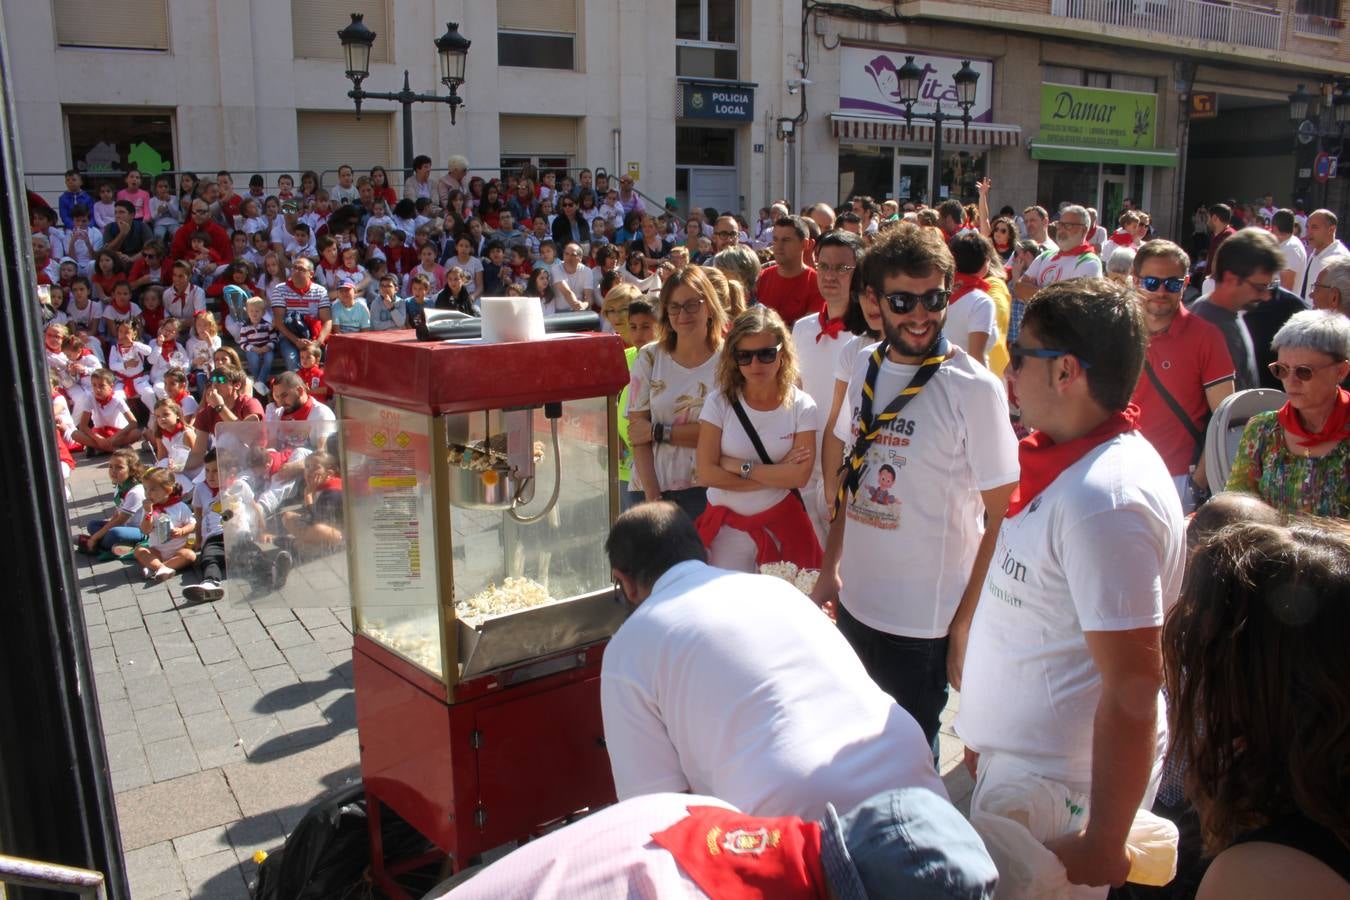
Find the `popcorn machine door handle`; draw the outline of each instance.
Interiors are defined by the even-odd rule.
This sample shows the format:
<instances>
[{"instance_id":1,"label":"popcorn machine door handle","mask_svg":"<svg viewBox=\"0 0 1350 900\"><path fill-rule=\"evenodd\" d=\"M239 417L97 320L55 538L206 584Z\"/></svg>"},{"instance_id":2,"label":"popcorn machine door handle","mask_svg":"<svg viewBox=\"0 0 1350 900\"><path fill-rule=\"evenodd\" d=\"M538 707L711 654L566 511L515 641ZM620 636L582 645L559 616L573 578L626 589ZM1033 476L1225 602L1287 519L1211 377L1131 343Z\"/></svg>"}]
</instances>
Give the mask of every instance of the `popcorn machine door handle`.
<instances>
[{"instance_id":1,"label":"popcorn machine door handle","mask_svg":"<svg viewBox=\"0 0 1350 900\"><path fill-rule=\"evenodd\" d=\"M554 507L559 499L561 483L560 449L558 435L558 417L550 417L550 426L554 468L554 485L550 496L545 506L540 512L527 516L522 516L517 510L517 503L513 503L510 513L511 517L521 524L531 524L542 520ZM522 490L526 483L522 481Z\"/></svg>"}]
</instances>

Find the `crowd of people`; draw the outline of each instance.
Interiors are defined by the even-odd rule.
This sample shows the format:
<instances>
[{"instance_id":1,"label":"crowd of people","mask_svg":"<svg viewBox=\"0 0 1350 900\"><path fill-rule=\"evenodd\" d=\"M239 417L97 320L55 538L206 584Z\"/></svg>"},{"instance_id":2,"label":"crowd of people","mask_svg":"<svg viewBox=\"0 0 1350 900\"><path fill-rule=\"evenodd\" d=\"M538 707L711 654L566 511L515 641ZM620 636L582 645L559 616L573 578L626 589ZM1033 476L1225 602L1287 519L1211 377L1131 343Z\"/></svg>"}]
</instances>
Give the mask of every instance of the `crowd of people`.
<instances>
[{"instance_id":1,"label":"crowd of people","mask_svg":"<svg viewBox=\"0 0 1350 900\"><path fill-rule=\"evenodd\" d=\"M1350 882L1350 826L1343 716L1348 681L1327 642L1342 633L1350 552L1350 257L1329 209L1305 217L1272 206L1244 222L1229 204L1207 206L1207 238L1184 247L1154 234L1149 214L1128 203L1111 230L1085 205L991 209L988 178L974 203L913 204L851 196L843 207L763 208L754 222L727 211L652 208L627 176L526 170L484 182L453 156L441 178L421 156L398 196L381 168L359 178L345 165L327 191L313 173L237 195L230 175L101 186L93 203L73 173L56 209L32 203L33 240L61 448L109 457L116 510L80 541L90 551L126 548L151 579L206 562L202 600L222 595L208 512L221 481L209 464L223 424L267 418L332 421L322 363L333 334L409 327L431 306L475 315L484 296L537 297L545 315L588 310L626 345L632 380L619 402L621 518L608 544L617 582L637 609L608 647L602 684L607 741L621 800L684 790L749 817L790 817L828 832L886 792L909 788L946 803L935 769L940 718L952 687L963 692L957 723L976 781L971 817L1002 872L1008 862L982 825L1044 786L1070 811L1017 820L1056 859L1071 896L1102 896L1131 872L1127 840L1142 810L1182 824L1182 868L1170 896L1232 896L1217 885L1262 884L1252 871L1278 858L1285 892ZM339 472L320 435L262 458L255 527L283 581L292 552L340 542ZM1249 419L1226 483L1205 472L1206 425L1229 394L1265 385L1284 391L1283 406ZM819 573L807 599L756 574L785 565ZM992 889L977 853L947 862L973 897ZM501 897L530 870L518 864L477 885ZM862 849L843 834L832 845L846 862ZM150 442L157 465L141 472L140 442ZM656 831L680 819L663 804ZM887 884L858 869L865 891Z\"/></svg>"}]
</instances>

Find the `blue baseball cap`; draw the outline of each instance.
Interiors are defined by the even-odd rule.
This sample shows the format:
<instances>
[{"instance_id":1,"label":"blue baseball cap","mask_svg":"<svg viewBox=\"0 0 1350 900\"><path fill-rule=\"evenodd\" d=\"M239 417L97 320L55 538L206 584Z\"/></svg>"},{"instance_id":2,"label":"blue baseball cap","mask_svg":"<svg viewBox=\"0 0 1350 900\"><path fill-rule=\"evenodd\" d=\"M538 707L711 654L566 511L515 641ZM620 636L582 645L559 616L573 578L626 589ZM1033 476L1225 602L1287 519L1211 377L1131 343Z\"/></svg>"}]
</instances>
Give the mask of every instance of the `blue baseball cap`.
<instances>
[{"instance_id":1,"label":"blue baseball cap","mask_svg":"<svg viewBox=\"0 0 1350 900\"><path fill-rule=\"evenodd\" d=\"M982 900L993 897L998 875L994 864L977 832L947 799L925 788L911 787L876 794L841 817L830 804L822 821L821 861L828 881L838 900L902 897L911 900Z\"/></svg>"}]
</instances>

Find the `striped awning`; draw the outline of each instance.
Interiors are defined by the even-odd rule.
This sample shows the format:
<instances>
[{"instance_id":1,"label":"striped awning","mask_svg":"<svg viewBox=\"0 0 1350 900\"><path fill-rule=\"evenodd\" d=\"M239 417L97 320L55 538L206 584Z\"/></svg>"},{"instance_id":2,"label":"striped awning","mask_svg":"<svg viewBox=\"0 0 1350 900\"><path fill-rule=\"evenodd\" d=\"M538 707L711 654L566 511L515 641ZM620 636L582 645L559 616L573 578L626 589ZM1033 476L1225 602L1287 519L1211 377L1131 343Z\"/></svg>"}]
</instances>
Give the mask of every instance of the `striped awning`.
<instances>
[{"instance_id":1,"label":"striped awning","mask_svg":"<svg viewBox=\"0 0 1350 900\"><path fill-rule=\"evenodd\" d=\"M842 140L931 145L935 127L933 123L917 121L907 127L903 121L835 113L831 115L832 135ZM943 125L942 137L944 144L959 146L976 146L999 147L1021 145L1021 126L986 123L971 123L967 130L959 124Z\"/></svg>"}]
</instances>

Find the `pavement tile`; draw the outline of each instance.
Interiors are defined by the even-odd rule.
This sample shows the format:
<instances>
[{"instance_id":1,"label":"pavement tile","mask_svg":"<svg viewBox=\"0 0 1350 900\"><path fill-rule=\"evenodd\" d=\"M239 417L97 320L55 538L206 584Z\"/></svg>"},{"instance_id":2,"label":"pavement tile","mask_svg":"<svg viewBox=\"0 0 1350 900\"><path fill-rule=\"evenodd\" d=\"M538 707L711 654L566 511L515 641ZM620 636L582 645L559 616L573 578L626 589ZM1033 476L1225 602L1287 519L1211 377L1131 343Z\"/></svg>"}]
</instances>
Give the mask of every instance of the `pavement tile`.
<instances>
[{"instance_id":1,"label":"pavement tile","mask_svg":"<svg viewBox=\"0 0 1350 900\"><path fill-rule=\"evenodd\" d=\"M266 812L244 818L227 826L225 831L239 861L250 861L255 852L262 850L270 853L283 843L287 833L279 816L271 812Z\"/></svg>"},{"instance_id":2,"label":"pavement tile","mask_svg":"<svg viewBox=\"0 0 1350 900\"><path fill-rule=\"evenodd\" d=\"M176 605L174 598L170 592L162 584L138 596L138 606L143 614L163 613L175 609Z\"/></svg>"},{"instance_id":3,"label":"pavement tile","mask_svg":"<svg viewBox=\"0 0 1350 900\"><path fill-rule=\"evenodd\" d=\"M316 644L311 643L303 645L287 648L282 651L286 659L297 673L302 675L308 673L325 673L331 670L333 665L327 654Z\"/></svg>"},{"instance_id":4,"label":"pavement tile","mask_svg":"<svg viewBox=\"0 0 1350 900\"><path fill-rule=\"evenodd\" d=\"M269 627L278 624L296 621L292 610L286 607L257 607L256 612L257 617L262 624Z\"/></svg>"},{"instance_id":5,"label":"pavement tile","mask_svg":"<svg viewBox=\"0 0 1350 900\"><path fill-rule=\"evenodd\" d=\"M129 851L182 836L196 833L213 826L232 822L241 817L241 811L222 770L210 770L120 793L117 798L119 820L124 848Z\"/></svg>"},{"instance_id":6,"label":"pavement tile","mask_svg":"<svg viewBox=\"0 0 1350 900\"><path fill-rule=\"evenodd\" d=\"M134 710L138 710L171 702L173 698L166 678L160 673L154 672L145 676L133 678L124 677L128 697Z\"/></svg>"},{"instance_id":7,"label":"pavement tile","mask_svg":"<svg viewBox=\"0 0 1350 900\"><path fill-rule=\"evenodd\" d=\"M86 624L86 632L88 643L91 649L94 648L107 647L112 645L111 634L106 624Z\"/></svg>"},{"instance_id":8,"label":"pavement tile","mask_svg":"<svg viewBox=\"0 0 1350 900\"><path fill-rule=\"evenodd\" d=\"M281 651L268 639L256 642L238 644L238 650L245 664L251 669L256 670L284 664L286 660Z\"/></svg>"},{"instance_id":9,"label":"pavement tile","mask_svg":"<svg viewBox=\"0 0 1350 900\"><path fill-rule=\"evenodd\" d=\"M150 614L144 616L144 623L148 632L153 636L181 634L187 634L181 616L176 612L170 611Z\"/></svg>"},{"instance_id":10,"label":"pavement tile","mask_svg":"<svg viewBox=\"0 0 1350 900\"><path fill-rule=\"evenodd\" d=\"M105 750L110 771L116 772L146 765L146 760L142 741L134 729L105 735Z\"/></svg>"},{"instance_id":11,"label":"pavement tile","mask_svg":"<svg viewBox=\"0 0 1350 900\"><path fill-rule=\"evenodd\" d=\"M301 607L294 610L295 616L311 633L320 628L338 624L337 620L328 607Z\"/></svg>"},{"instance_id":12,"label":"pavement tile","mask_svg":"<svg viewBox=\"0 0 1350 900\"><path fill-rule=\"evenodd\" d=\"M175 633L170 636L154 637L152 641L156 653L162 665L169 660L187 657L197 658L197 649L194 643L185 633Z\"/></svg>"},{"instance_id":13,"label":"pavement tile","mask_svg":"<svg viewBox=\"0 0 1350 900\"><path fill-rule=\"evenodd\" d=\"M287 664L283 664L257 670L252 673L255 682L264 692L269 693L280 689L297 687L303 679Z\"/></svg>"},{"instance_id":14,"label":"pavement tile","mask_svg":"<svg viewBox=\"0 0 1350 900\"><path fill-rule=\"evenodd\" d=\"M223 771L245 816L276 812L286 818L280 810L283 806L297 811L294 821L298 820L318 796L359 777L359 754L356 734L344 734L326 742L287 756L256 762L252 761L225 767Z\"/></svg>"},{"instance_id":15,"label":"pavement tile","mask_svg":"<svg viewBox=\"0 0 1350 900\"><path fill-rule=\"evenodd\" d=\"M199 859L218 853L223 849L231 849L226 825L218 825L192 834L174 838L172 842L180 863Z\"/></svg>"},{"instance_id":16,"label":"pavement tile","mask_svg":"<svg viewBox=\"0 0 1350 900\"><path fill-rule=\"evenodd\" d=\"M352 633L340 624L336 623L319 628L310 628L311 637L326 653L343 652L350 654L353 644Z\"/></svg>"},{"instance_id":17,"label":"pavement tile","mask_svg":"<svg viewBox=\"0 0 1350 900\"><path fill-rule=\"evenodd\" d=\"M178 890L186 893L187 885L170 841L165 840L154 844L127 851L125 857L129 880L130 893L133 897L159 898Z\"/></svg>"},{"instance_id":18,"label":"pavement tile","mask_svg":"<svg viewBox=\"0 0 1350 900\"><path fill-rule=\"evenodd\" d=\"M270 712L262 702L264 694L263 690L256 686L243 687L222 691L218 695L221 703L229 718L237 724L244 720L264 715Z\"/></svg>"},{"instance_id":19,"label":"pavement tile","mask_svg":"<svg viewBox=\"0 0 1350 900\"><path fill-rule=\"evenodd\" d=\"M238 658L239 653L232 639L228 635L196 641L197 651L202 661L208 665Z\"/></svg>"},{"instance_id":20,"label":"pavement tile","mask_svg":"<svg viewBox=\"0 0 1350 900\"><path fill-rule=\"evenodd\" d=\"M283 650L293 647L304 645L312 642L311 636L301 623L294 621L289 621L267 626L267 630L271 635L277 647Z\"/></svg>"},{"instance_id":21,"label":"pavement tile","mask_svg":"<svg viewBox=\"0 0 1350 900\"><path fill-rule=\"evenodd\" d=\"M251 759L256 755L273 755L284 747L282 743L285 732L273 714L235 721L235 726L238 731L244 753ZM229 771L232 767L226 765L225 770Z\"/></svg>"},{"instance_id":22,"label":"pavement tile","mask_svg":"<svg viewBox=\"0 0 1350 900\"><path fill-rule=\"evenodd\" d=\"M123 581L118 583L115 589L100 591L99 596L105 617L109 619L111 612L127 609L133 610L139 619L140 614L136 597L129 588L129 584Z\"/></svg>"},{"instance_id":23,"label":"pavement tile","mask_svg":"<svg viewBox=\"0 0 1350 900\"><path fill-rule=\"evenodd\" d=\"M208 745L212 743L233 743L237 738L237 733L231 720L221 707L214 711L185 716L183 720L188 734L195 745Z\"/></svg>"},{"instance_id":24,"label":"pavement tile","mask_svg":"<svg viewBox=\"0 0 1350 900\"><path fill-rule=\"evenodd\" d=\"M207 747L200 747L194 743L198 760L202 769L217 769L224 766L245 761L247 757L243 746L242 739L238 739L227 745L214 745Z\"/></svg>"},{"instance_id":25,"label":"pavement tile","mask_svg":"<svg viewBox=\"0 0 1350 900\"><path fill-rule=\"evenodd\" d=\"M220 711L222 707L217 693L210 685L204 682L195 682L181 685L174 684L171 689L180 712L184 717L214 711Z\"/></svg>"},{"instance_id":26,"label":"pavement tile","mask_svg":"<svg viewBox=\"0 0 1350 900\"><path fill-rule=\"evenodd\" d=\"M265 628L257 621L256 617L251 616L223 624L229 635L242 650L243 646L258 642L270 642L270 636Z\"/></svg>"},{"instance_id":27,"label":"pavement tile","mask_svg":"<svg viewBox=\"0 0 1350 900\"><path fill-rule=\"evenodd\" d=\"M236 658L211 664L207 667L213 684L217 690L226 690L252 686L256 683L254 675L242 660Z\"/></svg>"},{"instance_id":28,"label":"pavement tile","mask_svg":"<svg viewBox=\"0 0 1350 900\"><path fill-rule=\"evenodd\" d=\"M147 743L145 750L152 774L156 782L162 782L199 772L201 768L190 740L185 735L156 743Z\"/></svg>"},{"instance_id":29,"label":"pavement tile","mask_svg":"<svg viewBox=\"0 0 1350 900\"><path fill-rule=\"evenodd\" d=\"M254 611L250 605L242 603L238 604L227 602L214 604L214 609L219 619L228 624L232 622L249 620L258 621Z\"/></svg>"},{"instance_id":30,"label":"pavement tile","mask_svg":"<svg viewBox=\"0 0 1350 900\"><path fill-rule=\"evenodd\" d=\"M116 653L113 647L107 645L106 647L92 648L90 652L92 669L95 675L100 675L105 673L117 671L118 665Z\"/></svg>"},{"instance_id":31,"label":"pavement tile","mask_svg":"<svg viewBox=\"0 0 1350 900\"><path fill-rule=\"evenodd\" d=\"M123 680L134 680L146 678L153 675L162 675L162 667L158 659L152 651L123 659L119 659L119 671Z\"/></svg>"},{"instance_id":32,"label":"pavement tile","mask_svg":"<svg viewBox=\"0 0 1350 900\"><path fill-rule=\"evenodd\" d=\"M209 685L211 681L209 669L200 661L194 651L193 655L165 660L162 664L165 677L173 684L178 685L191 683L198 684L205 683Z\"/></svg>"},{"instance_id":33,"label":"pavement tile","mask_svg":"<svg viewBox=\"0 0 1350 900\"><path fill-rule=\"evenodd\" d=\"M227 847L211 855L183 863L183 870L192 897L196 900L248 900L249 895L248 888L233 851Z\"/></svg>"},{"instance_id":34,"label":"pavement tile","mask_svg":"<svg viewBox=\"0 0 1350 900\"><path fill-rule=\"evenodd\" d=\"M135 712L136 727L143 742L148 745L174 738L184 737L187 732L176 704L170 703L142 709Z\"/></svg>"},{"instance_id":35,"label":"pavement tile","mask_svg":"<svg viewBox=\"0 0 1350 900\"><path fill-rule=\"evenodd\" d=\"M195 641L200 642L209 638L220 637L226 635L226 627L213 612L208 615L199 615L183 620L187 631Z\"/></svg>"},{"instance_id":36,"label":"pavement tile","mask_svg":"<svg viewBox=\"0 0 1350 900\"><path fill-rule=\"evenodd\" d=\"M286 731L291 732L306 728L328 726L328 720L316 705L312 703L305 703L290 709L277 710L275 714L279 722Z\"/></svg>"},{"instance_id":37,"label":"pavement tile","mask_svg":"<svg viewBox=\"0 0 1350 900\"><path fill-rule=\"evenodd\" d=\"M105 735L118 734L136 730L136 726L131 705L127 699L119 699L100 704L100 717Z\"/></svg>"},{"instance_id":38,"label":"pavement tile","mask_svg":"<svg viewBox=\"0 0 1350 900\"><path fill-rule=\"evenodd\" d=\"M133 790L151 784L153 780L148 764L143 761L137 765L129 768L110 772L110 777L115 795L119 797L124 792Z\"/></svg>"}]
</instances>

